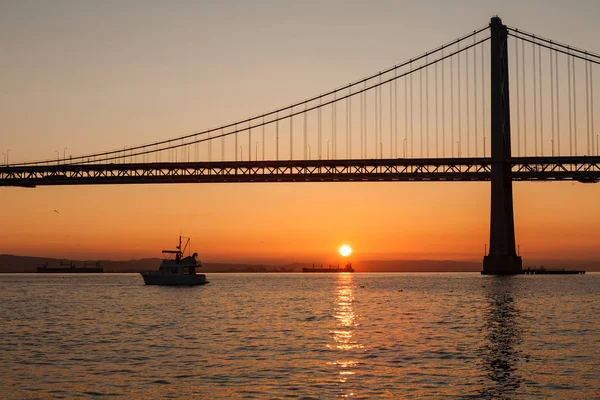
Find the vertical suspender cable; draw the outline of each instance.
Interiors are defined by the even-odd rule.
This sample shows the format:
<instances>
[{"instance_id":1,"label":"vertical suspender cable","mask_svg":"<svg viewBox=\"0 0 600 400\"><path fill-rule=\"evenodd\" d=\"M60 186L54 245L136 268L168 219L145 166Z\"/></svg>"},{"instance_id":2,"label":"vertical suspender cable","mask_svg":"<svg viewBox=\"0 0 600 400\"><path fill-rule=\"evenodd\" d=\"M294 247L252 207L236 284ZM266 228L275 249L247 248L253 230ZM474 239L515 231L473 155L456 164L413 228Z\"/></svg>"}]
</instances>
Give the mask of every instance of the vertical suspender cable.
<instances>
[{"instance_id":1,"label":"vertical suspender cable","mask_svg":"<svg viewBox=\"0 0 600 400\"><path fill-rule=\"evenodd\" d=\"M360 103L360 158L365 158L364 147L365 143L364 142L364 118L365 120L364 111L364 98L365 92L361 92L360 97L361 102Z\"/></svg>"},{"instance_id":2,"label":"vertical suspender cable","mask_svg":"<svg viewBox=\"0 0 600 400\"><path fill-rule=\"evenodd\" d=\"M517 139L517 156L520 156L521 139L520 134L520 126L521 128L520 119L520 90L519 74L520 76L519 69L519 61L518 40L515 36L515 60L516 82L516 113L517 121L516 125L517 131L516 129Z\"/></svg>"},{"instance_id":3,"label":"vertical suspender cable","mask_svg":"<svg viewBox=\"0 0 600 400\"><path fill-rule=\"evenodd\" d=\"M390 129L389 135L390 137L390 158L393 158L393 151L394 147L393 136L393 88L391 83L389 86L389 107L390 113L389 111ZM395 84L395 79L394 82Z\"/></svg>"},{"instance_id":4,"label":"vertical suspender cable","mask_svg":"<svg viewBox=\"0 0 600 400\"><path fill-rule=\"evenodd\" d=\"M363 108L363 113L364 117L363 122L363 151L364 153L363 158L367 158L367 147L368 149L369 145L367 142L367 104L368 100L366 88L367 88L367 83L365 80L365 85L363 95L364 95Z\"/></svg>"},{"instance_id":5,"label":"vertical suspender cable","mask_svg":"<svg viewBox=\"0 0 600 400\"><path fill-rule=\"evenodd\" d=\"M398 158L398 111L397 88L397 79L395 79L394 82L394 158ZM395 78L397 78L397 69L395 69L394 74Z\"/></svg>"},{"instance_id":6,"label":"vertical suspender cable","mask_svg":"<svg viewBox=\"0 0 600 400\"><path fill-rule=\"evenodd\" d=\"M451 56L450 59L450 86L451 108L451 147L451 156L453 159L454 155L454 95L453 74L454 76L453 69L453 56Z\"/></svg>"},{"instance_id":7,"label":"vertical suspender cable","mask_svg":"<svg viewBox=\"0 0 600 400\"><path fill-rule=\"evenodd\" d=\"M568 104L569 108L569 156L573 156L573 146L572 127L573 123L572 118L572 110L571 83L572 85L571 78L571 61L568 54L567 58L568 76L568 96L569 100Z\"/></svg>"},{"instance_id":8,"label":"vertical suspender cable","mask_svg":"<svg viewBox=\"0 0 600 400\"><path fill-rule=\"evenodd\" d=\"M361 92L360 97L361 102L360 103L360 153L360 157L364 159L364 105L364 92Z\"/></svg>"},{"instance_id":9,"label":"vertical suspender cable","mask_svg":"<svg viewBox=\"0 0 600 400\"><path fill-rule=\"evenodd\" d=\"M419 97L420 123L420 157L423 158L423 124L423 85L422 72L423 68L419 69L419 82L420 92Z\"/></svg>"},{"instance_id":10,"label":"vertical suspender cable","mask_svg":"<svg viewBox=\"0 0 600 400\"><path fill-rule=\"evenodd\" d=\"M276 160L279 160L279 120L278 111L276 114ZM236 150L237 152L237 148L236 146Z\"/></svg>"},{"instance_id":11,"label":"vertical suspender cable","mask_svg":"<svg viewBox=\"0 0 600 400\"><path fill-rule=\"evenodd\" d=\"M576 82L576 70L575 57L572 57L573 87L573 117L574 147L574 155L578 155L577 134L577 113Z\"/></svg>"},{"instance_id":12,"label":"vertical suspender cable","mask_svg":"<svg viewBox=\"0 0 600 400\"><path fill-rule=\"evenodd\" d=\"M474 147L475 153L474 151L474 156L477 157L478 143L478 135L477 131L478 127L478 117L477 112L478 108L477 103L477 59L476 48L474 45L473 50L473 59L474 65L473 67L474 91ZM476 37L474 34L473 41L476 44Z\"/></svg>"},{"instance_id":13,"label":"vertical suspender cable","mask_svg":"<svg viewBox=\"0 0 600 400\"><path fill-rule=\"evenodd\" d=\"M441 145L442 151L442 157L446 158L445 157L445 85L444 81L445 71L445 67L444 52L442 48L441 55L442 59L441 74L442 104L442 147Z\"/></svg>"},{"instance_id":14,"label":"vertical suspender cable","mask_svg":"<svg viewBox=\"0 0 600 400\"><path fill-rule=\"evenodd\" d=\"M251 127L252 121L249 121L248 137L249 139L248 144L249 142L248 153L249 161L252 161L252 146L251 148L252 140L252 129ZM291 118L290 116L290 120L291 122Z\"/></svg>"},{"instance_id":15,"label":"vertical suspender cable","mask_svg":"<svg viewBox=\"0 0 600 400\"><path fill-rule=\"evenodd\" d=\"M290 160L293 160L293 116L293 106L290 110ZM249 153L251 154L251 152L249 149ZM250 159L251 161L251 157L250 155Z\"/></svg>"},{"instance_id":16,"label":"vertical suspender cable","mask_svg":"<svg viewBox=\"0 0 600 400\"><path fill-rule=\"evenodd\" d=\"M352 158L352 98L351 96L347 98L348 104L348 122L349 126L348 131L348 136L347 140L348 144L348 158Z\"/></svg>"},{"instance_id":17,"label":"vertical suspender cable","mask_svg":"<svg viewBox=\"0 0 600 400\"><path fill-rule=\"evenodd\" d=\"M534 100L533 106L534 116L534 152L535 156L538 156L538 137L537 132L538 134L537 127L537 78L536 59L535 48L536 48L534 43L532 43L532 49L533 71L532 69Z\"/></svg>"},{"instance_id":18,"label":"vertical suspender cable","mask_svg":"<svg viewBox=\"0 0 600 400\"><path fill-rule=\"evenodd\" d=\"M376 86L374 91L375 109L375 113L374 117L375 123L375 155L374 159L378 157L379 141L379 116L378 118L379 112L379 86Z\"/></svg>"},{"instance_id":19,"label":"vertical suspender cable","mask_svg":"<svg viewBox=\"0 0 600 400\"><path fill-rule=\"evenodd\" d=\"M561 134L560 123L560 90L558 78L559 74L559 65L558 60L559 54L557 51L555 54L555 75L556 97L556 129L557 133L556 137L557 143L557 150L556 155L561 156L560 145Z\"/></svg>"},{"instance_id":20,"label":"vertical suspender cable","mask_svg":"<svg viewBox=\"0 0 600 400\"><path fill-rule=\"evenodd\" d=\"M591 155L590 150L590 140L589 107L589 86L588 67L588 63L584 61L585 71L585 75L586 97L586 133L587 151L586 155Z\"/></svg>"},{"instance_id":21,"label":"vertical suspender cable","mask_svg":"<svg viewBox=\"0 0 600 400\"><path fill-rule=\"evenodd\" d=\"M377 131L376 139L376 143L375 150L376 158L380 158L380 145L382 133L381 121L380 116L380 111L382 106L381 103L381 97L380 93L381 89L381 86L376 86L375 91L375 111L376 133ZM378 78L381 79L381 74Z\"/></svg>"},{"instance_id":22,"label":"vertical suspender cable","mask_svg":"<svg viewBox=\"0 0 600 400\"><path fill-rule=\"evenodd\" d=\"M379 91L378 95L379 99L379 142L380 154L380 158L383 158L383 153L382 144L383 140L382 113L383 106L382 101L382 91L383 89L381 85L382 77L380 72L379 79L379 87L378 85Z\"/></svg>"},{"instance_id":23,"label":"vertical suspender cable","mask_svg":"<svg viewBox=\"0 0 600 400\"><path fill-rule=\"evenodd\" d=\"M345 153L346 155L346 159L348 159L349 149L348 151L349 141L349 131L350 130L346 129L345 143L346 149ZM347 97L346 100L346 108L349 109L349 97ZM337 150L338 149L334 148L334 158L337 158ZM349 95L351 92L351 88L349 85ZM349 116L348 119L348 125L349 123ZM337 140L336 138L336 142L337 144ZM338 145L334 146L337 147L337 146ZM337 111L337 106L336 109Z\"/></svg>"},{"instance_id":24,"label":"vertical suspender cable","mask_svg":"<svg viewBox=\"0 0 600 400\"><path fill-rule=\"evenodd\" d=\"M348 147L349 143L349 116L348 118L349 110L349 97L347 97L346 100L346 136L345 145L346 149L345 153L346 155L346 159L349 159L349 151ZM334 158L336 158L335 155L335 149L334 152Z\"/></svg>"},{"instance_id":25,"label":"vertical suspender cable","mask_svg":"<svg viewBox=\"0 0 600 400\"><path fill-rule=\"evenodd\" d=\"M307 160L307 108L307 102L305 102L305 109L303 115L304 120L303 133L303 147L304 159ZM264 158L264 126L263 128L263 160Z\"/></svg>"},{"instance_id":26,"label":"vertical suspender cable","mask_svg":"<svg viewBox=\"0 0 600 400\"><path fill-rule=\"evenodd\" d=\"M542 61L541 57L542 47L538 45L538 63L539 83L539 87L540 109L540 155L543 156L544 154L544 144L543 136L544 138L543 118L544 120L543 113L543 98L542 87L543 89Z\"/></svg>"},{"instance_id":27,"label":"vertical suspender cable","mask_svg":"<svg viewBox=\"0 0 600 400\"><path fill-rule=\"evenodd\" d=\"M526 107L527 103L526 98L526 85L527 79L526 81L525 56L525 42L521 40L522 50L522 65L523 87L523 145L523 155L527 157L527 112Z\"/></svg>"},{"instance_id":28,"label":"vertical suspender cable","mask_svg":"<svg viewBox=\"0 0 600 400\"><path fill-rule=\"evenodd\" d=\"M234 134L235 142L235 161L238 161L238 134L237 123L235 126L235 136Z\"/></svg>"},{"instance_id":29,"label":"vertical suspender cable","mask_svg":"<svg viewBox=\"0 0 600 400\"><path fill-rule=\"evenodd\" d=\"M263 115L262 120L262 142L262 156L263 162L265 159L265 118Z\"/></svg>"},{"instance_id":30,"label":"vertical suspender cable","mask_svg":"<svg viewBox=\"0 0 600 400\"><path fill-rule=\"evenodd\" d=\"M374 99L375 107L374 116L375 130L375 134L374 138L375 138L374 158L378 158L379 146L379 116L378 118L379 110L378 112L379 106L379 96L378 87L376 86L374 90Z\"/></svg>"},{"instance_id":31,"label":"vertical suspender cable","mask_svg":"<svg viewBox=\"0 0 600 400\"><path fill-rule=\"evenodd\" d=\"M426 155L428 159L429 157L429 103L429 72L428 74L429 69L428 66L425 70L426 76L426 95L425 99L426 105L426 110L425 114L426 122ZM428 64L428 57L427 54L425 60L425 64Z\"/></svg>"},{"instance_id":32,"label":"vertical suspender cable","mask_svg":"<svg viewBox=\"0 0 600 400\"><path fill-rule=\"evenodd\" d=\"M410 157L412 158L414 153L413 152L413 147L414 127L414 123L413 112L414 108L413 97L413 77L412 60L410 63Z\"/></svg>"},{"instance_id":33,"label":"vertical suspender cable","mask_svg":"<svg viewBox=\"0 0 600 400\"><path fill-rule=\"evenodd\" d=\"M466 92L466 133L467 139L466 156L469 157L470 155L470 111L470 93L469 95L470 90L469 79L470 79L469 72L469 51L465 49L465 64L466 68L465 72Z\"/></svg>"},{"instance_id":34,"label":"vertical suspender cable","mask_svg":"<svg viewBox=\"0 0 600 400\"><path fill-rule=\"evenodd\" d=\"M551 100L551 133L552 137L551 146L551 155L554 156L555 154L555 121L554 98L554 74L553 57L553 53L552 48L549 52L550 56L550 78Z\"/></svg>"},{"instance_id":35,"label":"vertical suspender cable","mask_svg":"<svg viewBox=\"0 0 600 400\"><path fill-rule=\"evenodd\" d=\"M208 161L212 161L212 147L211 132L209 132L208 135Z\"/></svg>"},{"instance_id":36,"label":"vertical suspender cable","mask_svg":"<svg viewBox=\"0 0 600 400\"><path fill-rule=\"evenodd\" d=\"M542 86L544 86L542 79L543 75L542 74L542 46L538 46L538 71L540 78L540 137L540 155L544 157L544 110L542 92Z\"/></svg>"},{"instance_id":37,"label":"vertical suspender cable","mask_svg":"<svg viewBox=\"0 0 600 400\"><path fill-rule=\"evenodd\" d=\"M439 159L439 110L438 106L439 101L438 96L438 63L435 63L435 83L434 81L435 89L434 88L435 96L435 157Z\"/></svg>"},{"instance_id":38,"label":"vertical suspender cable","mask_svg":"<svg viewBox=\"0 0 600 400\"><path fill-rule=\"evenodd\" d=\"M365 113L364 128L364 133L365 139L364 137L365 147L365 158L369 157L368 146L368 131L369 133L368 124L368 92L365 92L364 115Z\"/></svg>"},{"instance_id":39,"label":"vertical suspender cable","mask_svg":"<svg viewBox=\"0 0 600 400\"><path fill-rule=\"evenodd\" d=\"M334 92L334 100L332 104L332 147L331 156L334 160L335 159L336 137L336 127L337 119L336 104L337 92ZM346 113L346 121L347 119L347 111Z\"/></svg>"},{"instance_id":40,"label":"vertical suspender cable","mask_svg":"<svg viewBox=\"0 0 600 400\"><path fill-rule=\"evenodd\" d=\"M351 117L351 98L353 97L348 97L346 100L348 104L347 105L349 111L348 112L348 122L349 126L347 130L346 137L346 149L347 147L346 154L347 154L346 158L350 158L351 150L350 145L352 136L351 132L351 126L352 122ZM352 88L351 90L351 86L349 86L349 94L351 94Z\"/></svg>"},{"instance_id":41,"label":"vertical suspender cable","mask_svg":"<svg viewBox=\"0 0 600 400\"><path fill-rule=\"evenodd\" d=\"M322 139L322 111L321 107L322 101L322 97L319 98L318 117L318 147L317 145L318 151L318 159L321 160L322 152L322 148L321 150L322 144L321 145Z\"/></svg>"},{"instance_id":42,"label":"vertical suspender cable","mask_svg":"<svg viewBox=\"0 0 600 400\"><path fill-rule=\"evenodd\" d=\"M573 156L573 147L572 140L573 142L572 133L572 108L571 85L571 61L568 55L567 57L568 77L568 96L569 102L568 100L569 114L569 156Z\"/></svg>"},{"instance_id":43,"label":"vertical suspender cable","mask_svg":"<svg viewBox=\"0 0 600 400\"><path fill-rule=\"evenodd\" d=\"M364 143L365 147L364 148L365 154L365 158L367 158L368 154L368 150L367 152L368 147L367 136L368 138L367 131L367 117L368 95L367 97L368 92L366 90L364 93L364 113L365 117L364 122L364 130L363 128L364 136ZM365 90L367 84L365 80Z\"/></svg>"},{"instance_id":44,"label":"vertical suspender cable","mask_svg":"<svg viewBox=\"0 0 600 400\"><path fill-rule=\"evenodd\" d=\"M407 149L408 127L408 96L407 83L408 79L404 76L404 130L403 153L403 158L408 158Z\"/></svg>"},{"instance_id":45,"label":"vertical suspender cable","mask_svg":"<svg viewBox=\"0 0 600 400\"><path fill-rule=\"evenodd\" d=\"M485 87L484 68L485 70L484 57L484 47L482 43L481 48L481 84L482 102L481 100L482 108L482 125L483 147L483 152L485 156L485 137L486 127L485 106L486 102Z\"/></svg>"},{"instance_id":46,"label":"vertical suspender cable","mask_svg":"<svg viewBox=\"0 0 600 400\"><path fill-rule=\"evenodd\" d=\"M221 161L224 161L225 157L225 153L224 146L225 137L223 136L224 132L224 130L225 129L221 128Z\"/></svg>"},{"instance_id":47,"label":"vertical suspender cable","mask_svg":"<svg viewBox=\"0 0 600 400\"><path fill-rule=\"evenodd\" d=\"M458 97L458 145L457 152L458 152L457 156L460 157L462 141L462 119L461 108L462 110L461 103L461 82L460 53L457 53L457 67L458 79L457 83ZM460 51L460 41L457 45Z\"/></svg>"},{"instance_id":48,"label":"vertical suspender cable","mask_svg":"<svg viewBox=\"0 0 600 400\"><path fill-rule=\"evenodd\" d=\"M593 93L594 95L593 74L593 69L594 65L590 64L590 101L591 119L591 123L592 145L592 155L593 153L593 144L595 131L594 126L594 100ZM600 156L599 152L599 148L598 137L596 134L596 156Z\"/></svg>"},{"instance_id":49,"label":"vertical suspender cable","mask_svg":"<svg viewBox=\"0 0 600 400\"><path fill-rule=\"evenodd\" d=\"M348 159L350 158L349 151L349 124L350 126L349 117L349 97L347 97L346 100L346 158Z\"/></svg>"}]
</instances>

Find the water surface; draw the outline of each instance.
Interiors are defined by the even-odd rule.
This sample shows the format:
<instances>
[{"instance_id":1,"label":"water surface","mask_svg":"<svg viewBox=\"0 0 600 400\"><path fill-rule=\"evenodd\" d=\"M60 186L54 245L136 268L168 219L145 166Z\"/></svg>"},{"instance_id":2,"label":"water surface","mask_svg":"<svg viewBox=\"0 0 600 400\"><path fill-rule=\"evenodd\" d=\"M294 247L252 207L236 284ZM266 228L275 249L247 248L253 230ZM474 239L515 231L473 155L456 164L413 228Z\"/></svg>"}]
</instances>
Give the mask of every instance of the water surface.
<instances>
[{"instance_id":1,"label":"water surface","mask_svg":"<svg viewBox=\"0 0 600 400\"><path fill-rule=\"evenodd\" d=\"M490 277L472 274L209 274L210 285L188 288L146 287L138 274L61 275L16 274L0 276L0 398L118 397L159 398L424 398L600 398L599 275Z\"/></svg>"}]
</instances>

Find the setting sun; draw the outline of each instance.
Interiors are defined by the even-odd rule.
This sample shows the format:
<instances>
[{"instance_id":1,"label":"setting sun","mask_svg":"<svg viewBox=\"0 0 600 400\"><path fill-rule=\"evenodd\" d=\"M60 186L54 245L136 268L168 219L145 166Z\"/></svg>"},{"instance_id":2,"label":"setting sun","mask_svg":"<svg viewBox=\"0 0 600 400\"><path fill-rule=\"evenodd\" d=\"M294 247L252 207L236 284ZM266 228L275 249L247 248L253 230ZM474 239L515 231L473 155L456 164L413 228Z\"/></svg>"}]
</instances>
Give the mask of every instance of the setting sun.
<instances>
[{"instance_id":1,"label":"setting sun","mask_svg":"<svg viewBox=\"0 0 600 400\"><path fill-rule=\"evenodd\" d=\"M352 248L350 246L346 245L342 245L339 249L339 253L343 256L345 257L349 256L352 252Z\"/></svg>"}]
</instances>

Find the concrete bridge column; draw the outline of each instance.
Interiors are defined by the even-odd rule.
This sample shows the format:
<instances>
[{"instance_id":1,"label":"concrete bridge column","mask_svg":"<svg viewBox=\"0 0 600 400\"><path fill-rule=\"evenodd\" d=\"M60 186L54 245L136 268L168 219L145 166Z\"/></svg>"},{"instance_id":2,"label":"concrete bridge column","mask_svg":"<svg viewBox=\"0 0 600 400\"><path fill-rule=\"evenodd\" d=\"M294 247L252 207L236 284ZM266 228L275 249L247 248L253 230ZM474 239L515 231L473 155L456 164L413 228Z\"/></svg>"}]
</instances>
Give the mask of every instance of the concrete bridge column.
<instances>
[{"instance_id":1,"label":"concrete bridge column","mask_svg":"<svg viewBox=\"0 0 600 400\"><path fill-rule=\"evenodd\" d=\"M514 223L512 186L511 167L510 103L509 94L508 56L508 31L499 17L493 17L490 24L491 36L491 170L491 204L490 243L488 255L484 256L482 274L504 275L519 274L522 270L522 260L516 253Z\"/></svg>"}]
</instances>

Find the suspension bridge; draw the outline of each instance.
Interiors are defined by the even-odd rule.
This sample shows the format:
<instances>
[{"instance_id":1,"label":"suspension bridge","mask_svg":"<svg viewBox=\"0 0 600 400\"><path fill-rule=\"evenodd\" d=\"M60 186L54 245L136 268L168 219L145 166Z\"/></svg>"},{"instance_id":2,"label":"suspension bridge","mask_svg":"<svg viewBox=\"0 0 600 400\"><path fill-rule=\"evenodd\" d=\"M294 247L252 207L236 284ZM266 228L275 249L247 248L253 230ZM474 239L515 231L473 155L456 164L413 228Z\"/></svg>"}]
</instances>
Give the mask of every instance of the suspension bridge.
<instances>
[{"instance_id":1,"label":"suspension bridge","mask_svg":"<svg viewBox=\"0 0 600 400\"><path fill-rule=\"evenodd\" d=\"M0 186L34 187L52 185L152 184L165 183L432 181L491 181L491 216L489 253L484 257L484 274L513 274L522 271L522 259L516 254L512 194L512 180L546 181L561 180L595 183L600 179L600 142L595 126L597 87L594 83L594 72L600 63L600 55L504 25L497 16L488 25L407 61L330 91L257 116L191 134L128 148L67 157L56 152L56 157L38 161L10 162L8 151L2 154L4 163L0 167Z\"/></svg>"}]
</instances>

